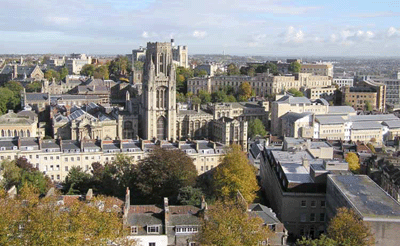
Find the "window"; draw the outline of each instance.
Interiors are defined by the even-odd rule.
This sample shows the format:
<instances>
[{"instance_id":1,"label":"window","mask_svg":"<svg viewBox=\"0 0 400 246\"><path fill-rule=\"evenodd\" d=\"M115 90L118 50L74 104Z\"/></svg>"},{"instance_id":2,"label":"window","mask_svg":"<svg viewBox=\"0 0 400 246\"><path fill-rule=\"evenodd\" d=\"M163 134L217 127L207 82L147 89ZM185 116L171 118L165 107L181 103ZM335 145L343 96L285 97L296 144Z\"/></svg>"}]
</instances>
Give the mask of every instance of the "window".
<instances>
[{"instance_id":1,"label":"window","mask_svg":"<svg viewBox=\"0 0 400 246\"><path fill-rule=\"evenodd\" d=\"M138 233L138 229L137 226L131 226L131 234L137 234Z\"/></svg>"},{"instance_id":2,"label":"window","mask_svg":"<svg viewBox=\"0 0 400 246\"><path fill-rule=\"evenodd\" d=\"M149 242L149 246L156 246L156 243L154 242Z\"/></svg>"},{"instance_id":3,"label":"window","mask_svg":"<svg viewBox=\"0 0 400 246\"><path fill-rule=\"evenodd\" d=\"M315 222L315 213L311 213L310 216L310 222Z\"/></svg>"},{"instance_id":4,"label":"window","mask_svg":"<svg viewBox=\"0 0 400 246\"><path fill-rule=\"evenodd\" d=\"M300 221L302 222L306 222L306 214L301 214L300 217Z\"/></svg>"},{"instance_id":5,"label":"window","mask_svg":"<svg viewBox=\"0 0 400 246\"><path fill-rule=\"evenodd\" d=\"M59 160L59 156L56 156L56 159Z\"/></svg>"},{"instance_id":6,"label":"window","mask_svg":"<svg viewBox=\"0 0 400 246\"><path fill-rule=\"evenodd\" d=\"M325 220L325 213L320 213L320 222L324 222Z\"/></svg>"},{"instance_id":7,"label":"window","mask_svg":"<svg viewBox=\"0 0 400 246\"><path fill-rule=\"evenodd\" d=\"M311 207L316 207L316 201L311 201Z\"/></svg>"},{"instance_id":8,"label":"window","mask_svg":"<svg viewBox=\"0 0 400 246\"><path fill-rule=\"evenodd\" d=\"M152 234L158 234L159 232L159 225L155 225L157 226L147 226L147 233Z\"/></svg>"},{"instance_id":9,"label":"window","mask_svg":"<svg viewBox=\"0 0 400 246\"><path fill-rule=\"evenodd\" d=\"M301 203L301 207L306 207L306 200L302 200Z\"/></svg>"},{"instance_id":10,"label":"window","mask_svg":"<svg viewBox=\"0 0 400 246\"><path fill-rule=\"evenodd\" d=\"M65 171L68 172L68 166L65 166Z\"/></svg>"},{"instance_id":11,"label":"window","mask_svg":"<svg viewBox=\"0 0 400 246\"><path fill-rule=\"evenodd\" d=\"M66 162L68 162L68 158L66 156L65 161Z\"/></svg>"},{"instance_id":12,"label":"window","mask_svg":"<svg viewBox=\"0 0 400 246\"><path fill-rule=\"evenodd\" d=\"M324 208L326 203L324 202L326 201L321 201L321 203L320 204L322 208Z\"/></svg>"},{"instance_id":13,"label":"window","mask_svg":"<svg viewBox=\"0 0 400 246\"><path fill-rule=\"evenodd\" d=\"M47 160L47 157L44 157L44 160Z\"/></svg>"},{"instance_id":14,"label":"window","mask_svg":"<svg viewBox=\"0 0 400 246\"><path fill-rule=\"evenodd\" d=\"M74 161L74 157L71 157L71 161Z\"/></svg>"},{"instance_id":15,"label":"window","mask_svg":"<svg viewBox=\"0 0 400 246\"><path fill-rule=\"evenodd\" d=\"M80 157L77 157L77 161L80 161Z\"/></svg>"},{"instance_id":16,"label":"window","mask_svg":"<svg viewBox=\"0 0 400 246\"><path fill-rule=\"evenodd\" d=\"M61 179L60 178L60 175L57 175L57 180Z\"/></svg>"},{"instance_id":17,"label":"window","mask_svg":"<svg viewBox=\"0 0 400 246\"><path fill-rule=\"evenodd\" d=\"M86 155L85 160L88 160L88 156L87 157Z\"/></svg>"}]
</instances>

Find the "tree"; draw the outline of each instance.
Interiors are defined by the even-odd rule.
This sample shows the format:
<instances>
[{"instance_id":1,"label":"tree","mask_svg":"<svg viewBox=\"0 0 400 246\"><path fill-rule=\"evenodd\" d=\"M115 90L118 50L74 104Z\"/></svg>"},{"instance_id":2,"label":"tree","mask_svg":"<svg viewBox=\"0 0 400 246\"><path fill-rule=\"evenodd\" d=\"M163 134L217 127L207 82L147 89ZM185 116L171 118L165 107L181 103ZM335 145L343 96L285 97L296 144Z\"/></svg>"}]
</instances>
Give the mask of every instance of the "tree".
<instances>
[{"instance_id":1,"label":"tree","mask_svg":"<svg viewBox=\"0 0 400 246\"><path fill-rule=\"evenodd\" d=\"M94 75L95 70L95 66L92 64L87 64L83 66L81 70L80 74L85 76L89 76L89 77Z\"/></svg>"},{"instance_id":2,"label":"tree","mask_svg":"<svg viewBox=\"0 0 400 246\"><path fill-rule=\"evenodd\" d=\"M375 241L373 235L369 226L361 220L355 212L351 209L343 207L344 208L338 208L336 216L330 221L327 231L328 237L336 241L340 245L355 245L364 246L375 245Z\"/></svg>"},{"instance_id":3,"label":"tree","mask_svg":"<svg viewBox=\"0 0 400 246\"><path fill-rule=\"evenodd\" d=\"M40 92L42 87L42 83L39 81L35 81L31 83L27 85L26 84L25 90L26 88L26 92Z\"/></svg>"},{"instance_id":4,"label":"tree","mask_svg":"<svg viewBox=\"0 0 400 246\"><path fill-rule=\"evenodd\" d=\"M8 100L7 107L8 109L12 109L14 110L19 108L20 106L21 96L21 92L23 89L23 87L20 82L14 81L8 81L8 82L4 84L4 87L8 89L12 92L12 96L10 97L9 98L9 102Z\"/></svg>"},{"instance_id":5,"label":"tree","mask_svg":"<svg viewBox=\"0 0 400 246\"><path fill-rule=\"evenodd\" d=\"M274 74L272 75L277 75L279 74L278 69L276 64L269 62L261 66L259 66L256 68L256 72L259 73L265 73L269 71L269 73Z\"/></svg>"},{"instance_id":6,"label":"tree","mask_svg":"<svg viewBox=\"0 0 400 246\"><path fill-rule=\"evenodd\" d=\"M372 111L373 110L373 106L371 104L368 100L365 100L365 110L368 111Z\"/></svg>"},{"instance_id":7,"label":"tree","mask_svg":"<svg viewBox=\"0 0 400 246\"><path fill-rule=\"evenodd\" d=\"M268 240L272 233L267 226L263 225L263 220L258 217L249 216L246 210L241 206L232 202L228 201L224 203L220 201L218 201L208 210L205 213L204 219L202 219L200 232L196 240L202 245L228 246L251 245L258 245L262 242Z\"/></svg>"},{"instance_id":8,"label":"tree","mask_svg":"<svg viewBox=\"0 0 400 246\"><path fill-rule=\"evenodd\" d=\"M252 88L249 82L245 81L247 82L240 83L242 84L239 87L238 93L238 97L239 101L247 101L252 95Z\"/></svg>"},{"instance_id":9,"label":"tree","mask_svg":"<svg viewBox=\"0 0 400 246\"><path fill-rule=\"evenodd\" d=\"M194 72L193 69L181 67L177 67L176 70L176 81L177 91L183 93L185 93L187 90L187 81L188 79L193 77L194 76Z\"/></svg>"},{"instance_id":10,"label":"tree","mask_svg":"<svg viewBox=\"0 0 400 246\"><path fill-rule=\"evenodd\" d=\"M301 240L297 240L296 245L297 246L338 246L338 243L334 240L328 237L324 234L323 234L318 238L313 240L313 239L303 237Z\"/></svg>"},{"instance_id":11,"label":"tree","mask_svg":"<svg viewBox=\"0 0 400 246\"><path fill-rule=\"evenodd\" d=\"M176 94L176 98L177 102L179 102L183 103L187 101L187 99L184 93L177 92Z\"/></svg>"},{"instance_id":12,"label":"tree","mask_svg":"<svg viewBox=\"0 0 400 246\"><path fill-rule=\"evenodd\" d=\"M180 188L188 186L194 186L197 176L197 171L192 159L187 154L180 150L169 150L161 148L155 148L147 157L143 159L137 164L136 173L135 185L141 196L145 199L147 203L154 203L159 202L159 197L169 197L172 201L176 201Z\"/></svg>"},{"instance_id":13,"label":"tree","mask_svg":"<svg viewBox=\"0 0 400 246\"><path fill-rule=\"evenodd\" d=\"M203 77L208 75L207 71L203 69L200 70L196 69L194 71L194 76L197 77Z\"/></svg>"},{"instance_id":14,"label":"tree","mask_svg":"<svg viewBox=\"0 0 400 246\"><path fill-rule=\"evenodd\" d=\"M185 205L191 205L196 206L200 205L201 198L205 195L204 194L201 189L202 188L195 188L191 186L187 186L179 189L179 193L177 199L180 204Z\"/></svg>"},{"instance_id":15,"label":"tree","mask_svg":"<svg viewBox=\"0 0 400 246\"><path fill-rule=\"evenodd\" d=\"M56 71L52 69L50 69L46 71L44 75L45 78L50 81L50 80L55 79L56 81L60 80L60 74Z\"/></svg>"},{"instance_id":16,"label":"tree","mask_svg":"<svg viewBox=\"0 0 400 246\"><path fill-rule=\"evenodd\" d=\"M264 125L260 119L257 118L250 121L248 127L248 135L251 139L252 138L258 135L263 136L265 136L267 133L265 129Z\"/></svg>"},{"instance_id":17,"label":"tree","mask_svg":"<svg viewBox=\"0 0 400 246\"><path fill-rule=\"evenodd\" d=\"M197 96L193 96L191 99L192 104L195 105L201 104L202 100L198 97Z\"/></svg>"},{"instance_id":18,"label":"tree","mask_svg":"<svg viewBox=\"0 0 400 246\"><path fill-rule=\"evenodd\" d=\"M372 153L376 154L376 151L372 143L368 143L367 146L371 151Z\"/></svg>"},{"instance_id":19,"label":"tree","mask_svg":"<svg viewBox=\"0 0 400 246\"><path fill-rule=\"evenodd\" d=\"M226 98L226 102L236 102L237 101L235 97L236 96L230 95L229 94Z\"/></svg>"},{"instance_id":20,"label":"tree","mask_svg":"<svg viewBox=\"0 0 400 246\"><path fill-rule=\"evenodd\" d=\"M229 76L236 75L240 75L240 71L238 67L233 63L232 63L228 65L227 70L227 75Z\"/></svg>"},{"instance_id":21,"label":"tree","mask_svg":"<svg viewBox=\"0 0 400 246\"><path fill-rule=\"evenodd\" d=\"M99 79L109 79L109 75L108 66L104 65L96 67L94 72L93 74L94 78Z\"/></svg>"},{"instance_id":22,"label":"tree","mask_svg":"<svg viewBox=\"0 0 400 246\"><path fill-rule=\"evenodd\" d=\"M8 88L0 87L0 115L7 113L8 107L9 104L10 106L10 102L14 100L14 93L10 90Z\"/></svg>"},{"instance_id":23,"label":"tree","mask_svg":"<svg viewBox=\"0 0 400 246\"><path fill-rule=\"evenodd\" d=\"M73 194L82 194L87 193L88 189L92 188L91 181L91 175L88 173L83 171L81 167L77 166L73 166L68 173L64 183L64 187L65 191L72 195Z\"/></svg>"},{"instance_id":24,"label":"tree","mask_svg":"<svg viewBox=\"0 0 400 246\"><path fill-rule=\"evenodd\" d=\"M295 97L304 97L304 94L300 91L294 88L292 88L287 91L290 93Z\"/></svg>"},{"instance_id":25,"label":"tree","mask_svg":"<svg viewBox=\"0 0 400 246\"><path fill-rule=\"evenodd\" d=\"M61 70L59 74L60 76L60 80L61 80L65 79L68 74L69 74L68 69L68 68L64 66Z\"/></svg>"},{"instance_id":26,"label":"tree","mask_svg":"<svg viewBox=\"0 0 400 246\"><path fill-rule=\"evenodd\" d=\"M207 103L211 102L211 94L204 90L200 90L198 94L199 98L201 99L201 103L203 104L207 104Z\"/></svg>"},{"instance_id":27,"label":"tree","mask_svg":"<svg viewBox=\"0 0 400 246\"><path fill-rule=\"evenodd\" d=\"M247 202L253 202L254 198L256 197L256 193L259 188L257 182L256 178L255 169L249 162L247 158L245 153L242 151L240 146L235 144L230 146L220 164L216 167L215 172L213 176L214 180L214 187L216 196L224 199L228 199L235 196L239 190Z\"/></svg>"},{"instance_id":28,"label":"tree","mask_svg":"<svg viewBox=\"0 0 400 246\"><path fill-rule=\"evenodd\" d=\"M300 73L301 69L301 64L299 62L295 61L291 63L288 68L288 71L294 74Z\"/></svg>"},{"instance_id":29,"label":"tree","mask_svg":"<svg viewBox=\"0 0 400 246\"><path fill-rule=\"evenodd\" d=\"M213 103L222 102L227 102L227 96L225 92L223 91L216 91L212 93L211 94L212 101Z\"/></svg>"},{"instance_id":30,"label":"tree","mask_svg":"<svg viewBox=\"0 0 400 246\"><path fill-rule=\"evenodd\" d=\"M135 61L133 65L135 70L138 71L142 71L144 67L144 62L140 61Z\"/></svg>"},{"instance_id":31,"label":"tree","mask_svg":"<svg viewBox=\"0 0 400 246\"><path fill-rule=\"evenodd\" d=\"M350 152L346 155L345 159L347 163L348 161L349 167L349 168L352 172L357 173L361 170L360 169L359 159L356 153L352 152Z\"/></svg>"}]
</instances>

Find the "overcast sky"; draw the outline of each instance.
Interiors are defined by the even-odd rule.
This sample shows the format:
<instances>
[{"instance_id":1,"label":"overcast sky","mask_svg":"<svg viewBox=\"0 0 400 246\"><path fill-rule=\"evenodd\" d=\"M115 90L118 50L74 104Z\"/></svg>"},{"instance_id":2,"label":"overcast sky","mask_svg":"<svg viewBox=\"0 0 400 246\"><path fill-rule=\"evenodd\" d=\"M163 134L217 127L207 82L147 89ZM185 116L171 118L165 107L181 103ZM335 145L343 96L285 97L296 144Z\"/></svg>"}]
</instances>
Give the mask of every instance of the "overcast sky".
<instances>
[{"instance_id":1,"label":"overcast sky","mask_svg":"<svg viewBox=\"0 0 400 246\"><path fill-rule=\"evenodd\" d=\"M296 56L400 56L400 1L350 0L244 0L240 1L232 0L63 0L0 0L2 11L0 18L0 53L58 53L125 54L141 45L145 46L148 41L168 41L173 37L176 44L188 45L189 54L228 54L251 55Z\"/></svg>"}]
</instances>

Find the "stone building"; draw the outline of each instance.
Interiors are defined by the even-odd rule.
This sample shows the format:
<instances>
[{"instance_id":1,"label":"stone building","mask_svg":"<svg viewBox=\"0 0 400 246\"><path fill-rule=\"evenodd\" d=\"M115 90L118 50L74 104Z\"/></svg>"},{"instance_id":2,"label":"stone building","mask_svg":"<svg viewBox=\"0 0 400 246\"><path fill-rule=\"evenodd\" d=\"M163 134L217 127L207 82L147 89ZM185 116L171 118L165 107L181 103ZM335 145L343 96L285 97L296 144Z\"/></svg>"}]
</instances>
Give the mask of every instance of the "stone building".
<instances>
[{"instance_id":1,"label":"stone building","mask_svg":"<svg viewBox=\"0 0 400 246\"><path fill-rule=\"evenodd\" d=\"M86 54L71 54L65 61L65 65L68 69L69 74L80 74L81 71L84 65L91 64L92 64L92 58L89 56L84 55Z\"/></svg>"},{"instance_id":2,"label":"stone building","mask_svg":"<svg viewBox=\"0 0 400 246\"><path fill-rule=\"evenodd\" d=\"M248 121L241 121L226 117L222 117L212 122L212 137L214 141L219 142L225 145L237 144L241 146L245 151L247 148L247 135Z\"/></svg>"},{"instance_id":3,"label":"stone building","mask_svg":"<svg viewBox=\"0 0 400 246\"><path fill-rule=\"evenodd\" d=\"M44 78L44 74L38 65L34 66L28 66L17 64L11 64L4 66L4 67L0 72L0 84L3 84L11 80L22 81L31 81L29 82L38 81L42 81Z\"/></svg>"},{"instance_id":4,"label":"stone building","mask_svg":"<svg viewBox=\"0 0 400 246\"><path fill-rule=\"evenodd\" d=\"M314 75L318 75L325 76L333 77L333 65L330 63L317 63L313 64L303 63L301 65L301 72L304 73L310 73Z\"/></svg>"},{"instance_id":5,"label":"stone building","mask_svg":"<svg viewBox=\"0 0 400 246\"><path fill-rule=\"evenodd\" d=\"M40 131L38 119L38 115L32 111L21 111L18 113L14 113L11 109L9 112L1 116L0 117L0 137L33 137L44 136L44 132Z\"/></svg>"}]
</instances>

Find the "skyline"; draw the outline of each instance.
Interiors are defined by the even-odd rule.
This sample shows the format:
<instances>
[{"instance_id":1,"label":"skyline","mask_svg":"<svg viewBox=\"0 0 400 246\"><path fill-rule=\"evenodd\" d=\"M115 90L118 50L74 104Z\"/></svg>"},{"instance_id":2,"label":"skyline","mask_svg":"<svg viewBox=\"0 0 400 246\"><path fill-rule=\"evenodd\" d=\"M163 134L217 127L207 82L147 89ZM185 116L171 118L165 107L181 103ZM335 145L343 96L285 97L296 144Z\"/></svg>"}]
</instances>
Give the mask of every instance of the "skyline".
<instances>
[{"instance_id":1,"label":"skyline","mask_svg":"<svg viewBox=\"0 0 400 246\"><path fill-rule=\"evenodd\" d=\"M22 0L18 2L7 0L3 3L4 14L0 18L0 33L4 44L0 49L1 54L53 53L126 54L150 41L168 42L173 37L177 45L188 45L189 54L228 54L233 55L288 56L374 56L389 57L400 56L400 1L382 1L378 3L366 3L362 1L318 1L314 0L298 2L287 0L282 1L270 0L228 1L216 1L205 0L201 2L193 1L157 0L134 1L122 0L81 0L57 1L41 0L33 2Z\"/></svg>"}]
</instances>

